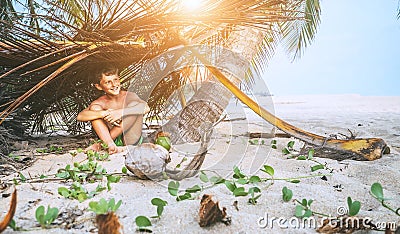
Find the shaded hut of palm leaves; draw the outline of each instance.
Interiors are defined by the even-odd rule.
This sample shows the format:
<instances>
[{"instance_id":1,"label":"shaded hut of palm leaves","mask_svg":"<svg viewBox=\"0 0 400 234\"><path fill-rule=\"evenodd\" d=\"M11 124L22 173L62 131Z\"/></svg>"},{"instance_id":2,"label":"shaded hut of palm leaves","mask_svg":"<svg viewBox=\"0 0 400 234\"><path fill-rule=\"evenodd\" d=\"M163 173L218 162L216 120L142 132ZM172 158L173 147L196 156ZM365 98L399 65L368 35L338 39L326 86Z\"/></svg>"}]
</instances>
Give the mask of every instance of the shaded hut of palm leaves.
<instances>
[{"instance_id":1,"label":"shaded hut of palm leaves","mask_svg":"<svg viewBox=\"0 0 400 234\"><path fill-rule=\"evenodd\" d=\"M0 95L1 126L15 130L16 134L37 133L61 129L75 134L85 130L85 124L76 122L76 114L98 95L91 86L91 74L105 64L113 64L121 70L122 83L129 86L136 74L147 61L174 47L188 43L224 46L227 40L239 25L265 30L269 39L279 37L272 30L277 23L290 22L300 18L291 12L306 1L204 1L204 5L195 12L187 12L180 7L181 1L118 1L90 3L81 6L78 13L65 5L45 1L49 7L42 9L43 15L33 15L42 27L39 36L31 26L20 21L0 21L0 28L0 84L1 88ZM193 73L183 69L170 74L161 81L148 100L152 111L149 117L154 119L168 107L163 106L173 90L183 85ZM254 58L255 64L261 66L264 58L269 57L278 41L272 40L267 43L263 41L257 46L260 50ZM198 73L196 80L208 79L205 75Z\"/></svg>"}]
</instances>

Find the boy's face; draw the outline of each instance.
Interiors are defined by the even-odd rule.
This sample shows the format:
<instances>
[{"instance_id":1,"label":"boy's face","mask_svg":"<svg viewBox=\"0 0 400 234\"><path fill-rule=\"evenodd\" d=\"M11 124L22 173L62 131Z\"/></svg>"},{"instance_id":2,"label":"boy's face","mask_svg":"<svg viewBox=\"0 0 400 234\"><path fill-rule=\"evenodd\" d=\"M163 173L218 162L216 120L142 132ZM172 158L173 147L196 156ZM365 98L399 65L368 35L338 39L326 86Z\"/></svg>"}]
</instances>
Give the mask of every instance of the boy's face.
<instances>
[{"instance_id":1,"label":"boy's face","mask_svg":"<svg viewBox=\"0 0 400 234\"><path fill-rule=\"evenodd\" d=\"M120 92L120 80L118 75L105 75L103 74L101 79L99 83L94 86L99 90L104 91L107 95L111 95L114 96L119 94Z\"/></svg>"}]
</instances>

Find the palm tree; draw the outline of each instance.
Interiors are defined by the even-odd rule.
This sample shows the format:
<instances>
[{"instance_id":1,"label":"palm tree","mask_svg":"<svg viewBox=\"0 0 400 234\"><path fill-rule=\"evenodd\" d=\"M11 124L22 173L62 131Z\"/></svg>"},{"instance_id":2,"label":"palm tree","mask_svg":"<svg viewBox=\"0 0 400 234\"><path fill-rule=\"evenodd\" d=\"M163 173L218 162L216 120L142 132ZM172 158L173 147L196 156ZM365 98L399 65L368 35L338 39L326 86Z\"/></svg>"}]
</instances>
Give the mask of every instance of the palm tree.
<instances>
[{"instance_id":1,"label":"palm tree","mask_svg":"<svg viewBox=\"0 0 400 234\"><path fill-rule=\"evenodd\" d=\"M235 31L234 27L242 25L271 31L274 24L300 19L285 9L293 6L285 6L282 1L246 1L240 0L233 3L228 1L215 2L211 1L205 2L206 7L200 8L195 17L184 13L180 7L180 1L128 1L124 4L120 1L105 2L99 1L73 8L48 2L49 8L41 10L44 14L35 16L43 25L41 35L33 34L34 29L20 21L1 22L1 30L6 33L1 35L2 61L1 67L5 70L0 79L10 92L2 98L2 122L15 110L20 107L13 115L13 123L25 120L34 120L32 131L43 132L50 126L63 125L71 132L76 132L83 127L75 122L74 117L77 111L85 106L96 94L91 91L87 75L101 63L115 63L122 69L129 66L129 71L121 77L127 83L132 79L133 75L145 62L172 47L181 44L180 33L185 32L185 39L194 43L207 43L211 45L219 45ZM270 43L263 43L258 58L272 54L277 41ZM72 14L71 9L86 9L82 12ZM48 97L50 91L57 91L57 96ZM186 79L182 76L180 81L173 79L177 83L181 83ZM257 59L259 67L264 60ZM60 87L58 81L62 81L65 87ZM286 1L286 3L297 2L297 4L303 1ZM246 12L243 16L237 12ZM143 39L146 45L141 47ZM85 66L89 69L80 69ZM75 19L72 23L71 18Z\"/></svg>"},{"instance_id":2,"label":"palm tree","mask_svg":"<svg viewBox=\"0 0 400 234\"><path fill-rule=\"evenodd\" d=\"M100 7L104 8L109 6L108 1L106 0L97 0L92 4L85 5L85 3L80 0L71 0L67 1L61 0L43 0L39 1L31 0L22 1L0 0L0 20L2 20L13 24L17 22L29 22L29 24L25 23L29 28L37 34L40 34L42 25L38 16L38 14L45 13L50 13L53 15L59 15L63 21L79 26L83 25L88 16L88 11L87 7Z\"/></svg>"},{"instance_id":3,"label":"palm tree","mask_svg":"<svg viewBox=\"0 0 400 234\"><path fill-rule=\"evenodd\" d=\"M294 58L300 56L304 49L313 39L319 23L320 8L318 0L224 0L220 1L204 0L203 5L194 12L182 8L182 1L163 0L165 1L96 1L85 3L78 1L79 7L67 7L50 2L35 16L42 28L39 35L29 25L19 21L0 21L0 58L2 71L0 77L1 84L0 123L4 126L22 131L29 129L34 132L43 132L51 128L63 128L73 133L81 131L85 126L76 122L75 114L82 109L97 95L90 86L90 74L104 64L114 64L122 70L121 78L126 87L132 82L137 83L136 74L152 59L176 46L191 44L199 44L232 48L245 38L255 38L248 46L242 47L242 51L254 66L256 71L260 71L269 58L273 56L276 46L282 44ZM165 113L167 99L177 88L183 86L195 72L193 69L182 69L163 76L155 87L148 100L152 110L150 119L159 118L160 113ZM221 81L229 82L223 74L211 67L207 73L197 73L196 80L206 80L211 73ZM238 85L234 83L230 90L237 96L241 96L240 90L233 90ZM246 66L247 81L251 81L251 73ZM79 9L72 14L71 9Z\"/></svg>"},{"instance_id":4,"label":"palm tree","mask_svg":"<svg viewBox=\"0 0 400 234\"><path fill-rule=\"evenodd\" d=\"M14 10L14 5L12 1L10 0L1 0L0 3L0 20L11 22L16 19L18 18L18 13L17 15L15 8Z\"/></svg>"}]
</instances>

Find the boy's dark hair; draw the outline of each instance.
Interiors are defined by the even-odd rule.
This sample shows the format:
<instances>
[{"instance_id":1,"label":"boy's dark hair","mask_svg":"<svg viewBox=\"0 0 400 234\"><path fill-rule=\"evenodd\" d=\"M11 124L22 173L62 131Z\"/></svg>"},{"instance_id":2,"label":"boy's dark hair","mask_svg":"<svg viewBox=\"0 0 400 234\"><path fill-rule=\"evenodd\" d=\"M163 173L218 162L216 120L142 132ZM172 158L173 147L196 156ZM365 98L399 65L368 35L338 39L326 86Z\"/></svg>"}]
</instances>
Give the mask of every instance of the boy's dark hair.
<instances>
[{"instance_id":1,"label":"boy's dark hair","mask_svg":"<svg viewBox=\"0 0 400 234\"><path fill-rule=\"evenodd\" d=\"M97 83L100 82L101 78L102 78L103 74L107 76L112 75L118 75L118 68L117 68L113 66L105 66L96 72L94 76L95 79L93 80Z\"/></svg>"}]
</instances>

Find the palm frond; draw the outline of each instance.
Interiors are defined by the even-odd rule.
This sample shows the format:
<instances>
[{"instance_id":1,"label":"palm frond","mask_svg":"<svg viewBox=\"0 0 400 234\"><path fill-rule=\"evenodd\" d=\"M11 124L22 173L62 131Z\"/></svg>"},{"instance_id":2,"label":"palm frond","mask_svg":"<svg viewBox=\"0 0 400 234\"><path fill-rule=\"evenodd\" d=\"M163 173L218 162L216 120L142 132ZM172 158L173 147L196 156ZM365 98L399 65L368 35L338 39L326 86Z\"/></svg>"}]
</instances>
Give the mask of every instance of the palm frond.
<instances>
[{"instance_id":1,"label":"palm frond","mask_svg":"<svg viewBox=\"0 0 400 234\"><path fill-rule=\"evenodd\" d=\"M397 11L398 11L397 15L397 19L400 19L400 0L398 3L398 7Z\"/></svg>"},{"instance_id":2,"label":"palm frond","mask_svg":"<svg viewBox=\"0 0 400 234\"><path fill-rule=\"evenodd\" d=\"M0 20L3 20L8 22L12 22L17 19L19 18L19 17L14 7L12 0L0 0Z\"/></svg>"},{"instance_id":3,"label":"palm frond","mask_svg":"<svg viewBox=\"0 0 400 234\"><path fill-rule=\"evenodd\" d=\"M292 11L288 11L288 14L301 20L289 21L285 22L281 25L281 29L284 42L286 49L293 59L299 58L303 54L304 50L313 40L316 34L317 29L320 22L320 15L321 11L320 7L319 0L308 0L302 1L293 1L288 7Z\"/></svg>"}]
</instances>

